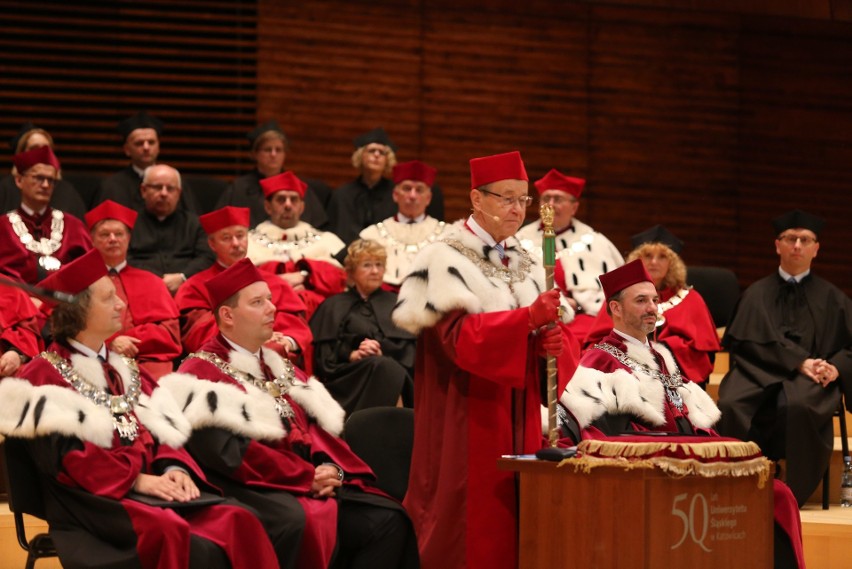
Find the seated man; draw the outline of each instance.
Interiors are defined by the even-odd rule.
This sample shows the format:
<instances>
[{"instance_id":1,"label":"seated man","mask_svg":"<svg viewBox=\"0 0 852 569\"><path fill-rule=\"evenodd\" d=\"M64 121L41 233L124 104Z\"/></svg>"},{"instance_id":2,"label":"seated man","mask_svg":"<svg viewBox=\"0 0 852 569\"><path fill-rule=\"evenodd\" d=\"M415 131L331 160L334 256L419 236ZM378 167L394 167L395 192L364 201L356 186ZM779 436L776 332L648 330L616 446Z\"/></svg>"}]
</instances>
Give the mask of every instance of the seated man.
<instances>
[{"instance_id":1,"label":"seated man","mask_svg":"<svg viewBox=\"0 0 852 569\"><path fill-rule=\"evenodd\" d=\"M175 294L178 288L186 279L208 267L214 257L208 246L206 237L196 215L177 206L182 193L181 178L178 171L168 165L154 165L145 170L139 191L144 203L144 208L138 218L132 232L128 259L134 266L151 272L161 277L171 294Z\"/></svg>"},{"instance_id":2,"label":"seated man","mask_svg":"<svg viewBox=\"0 0 852 569\"><path fill-rule=\"evenodd\" d=\"M42 476L48 524L62 564L67 567L111 566L165 569L183 567L231 567L235 568L275 567L275 553L255 515L234 503L179 509L170 505L190 502L200 496L199 487L214 491L190 455L181 448L191 428L168 392L157 385L132 359L110 352L104 342L119 329L123 303L116 293L99 252L93 250L58 270L39 284L46 289L77 296L76 302L57 305L50 316L54 342L18 374L24 379L7 378L0 382L0 434L27 440L27 446ZM153 497L162 506L149 504Z\"/></svg>"},{"instance_id":3,"label":"seated man","mask_svg":"<svg viewBox=\"0 0 852 569\"><path fill-rule=\"evenodd\" d=\"M160 142L164 125L160 119L141 111L119 122L117 128L122 137L124 154L130 159L130 164L125 168L104 179L96 203L109 199L137 211L141 211L144 205L143 198L139 192L139 187L146 169L156 164L161 149ZM178 198L179 207L194 212L199 212L198 206L187 186Z\"/></svg>"},{"instance_id":4,"label":"seated man","mask_svg":"<svg viewBox=\"0 0 852 569\"><path fill-rule=\"evenodd\" d=\"M435 241L444 231L445 223L428 215L425 210L432 200L432 188L437 172L435 168L416 160L395 165L393 169L393 200L397 205L398 211L395 215L362 230L360 234L361 238L375 241L382 245L388 253L384 276L385 289L397 293L403 280L409 273L411 264L419 251L425 246Z\"/></svg>"},{"instance_id":5,"label":"seated man","mask_svg":"<svg viewBox=\"0 0 852 569\"><path fill-rule=\"evenodd\" d=\"M820 247L818 237L824 225L823 220L809 213L796 210L774 219L775 247L781 261L778 271L754 283L742 294L722 342L730 353L732 366L720 385L719 402L722 413L719 430L723 435L756 441L768 457L775 460L786 458L785 479L801 507L820 483L833 449L833 413L838 410L841 388L848 393L852 386L852 304L848 296L835 286L812 273L811 265Z\"/></svg>"},{"instance_id":6,"label":"seated man","mask_svg":"<svg viewBox=\"0 0 852 569\"><path fill-rule=\"evenodd\" d=\"M0 216L0 273L19 281L34 284L62 266L91 249L91 240L82 221L59 210L53 209L50 204L60 165L49 146L42 146L14 155L13 160L17 171L15 182L20 191L21 202L18 208Z\"/></svg>"},{"instance_id":7,"label":"seated man","mask_svg":"<svg viewBox=\"0 0 852 569\"><path fill-rule=\"evenodd\" d=\"M164 377L160 383L174 394L189 421L197 428L187 447L213 480L230 495L254 507L269 532L291 518L308 518L301 544L283 543L278 548L281 567L292 567L299 556L298 567L328 567L336 544L338 563L332 567L416 568L417 560L416 543L410 522L401 506L372 485L376 477L339 437L343 426L344 412L319 382L263 346L272 335L275 309L266 280L248 259L240 260L205 283L220 332L181 364L178 373Z\"/></svg>"},{"instance_id":8,"label":"seated man","mask_svg":"<svg viewBox=\"0 0 852 569\"><path fill-rule=\"evenodd\" d=\"M633 250L627 255L628 262L640 258L653 281L660 298L656 326L653 333L654 340L665 345L671 352L683 374L695 383L704 384L713 370L713 358L720 349L717 332L711 315L701 295L686 283L687 268L679 255L684 243L661 225L657 225L632 237ZM585 347L591 347L612 331L612 320L606 310L601 309L584 341Z\"/></svg>"},{"instance_id":9,"label":"seated man","mask_svg":"<svg viewBox=\"0 0 852 569\"><path fill-rule=\"evenodd\" d=\"M249 233L248 257L263 270L276 274L289 283L302 299L310 317L317 306L327 298L344 290L346 283L345 274L335 257L344 247L343 243L334 233L318 230L301 219L305 209L308 186L290 171L262 179L260 183L265 198L263 205L268 218Z\"/></svg>"},{"instance_id":10,"label":"seated man","mask_svg":"<svg viewBox=\"0 0 852 569\"><path fill-rule=\"evenodd\" d=\"M556 234L557 266L555 273L556 282L565 294L576 315L569 327L578 339L584 338L605 300L597 280L599 275L622 265L624 261L618 250L606 237L575 217L586 180L567 176L552 168L545 176L534 183L541 203L549 203L554 209L554 229ZM523 246L540 257L543 232L541 223L537 221L524 226L517 235Z\"/></svg>"},{"instance_id":11,"label":"seated man","mask_svg":"<svg viewBox=\"0 0 852 569\"><path fill-rule=\"evenodd\" d=\"M136 212L108 199L85 215L85 219L91 233L94 246L101 254L117 294L125 304L120 331L107 340L108 348L118 354L136 359L141 369L145 370L156 380L166 373L173 371L173 363L182 353L177 307L163 281L153 273L130 266L127 261L127 253L130 242L130 235L137 218Z\"/></svg>"},{"instance_id":12,"label":"seated man","mask_svg":"<svg viewBox=\"0 0 852 569\"><path fill-rule=\"evenodd\" d=\"M180 289L176 298L182 321L182 343L187 352L197 351L206 342L215 337L218 332L214 310L205 287L206 283L232 265L246 257L249 209L227 206L200 217L201 223L208 236L209 245L216 255L216 260L211 266L190 278ZM276 308L273 335L265 346L298 363L304 363L310 370L312 354L312 335L305 318L305 307L288 283L270 273L262 272L272 293L272 301Z\"/></svg>"}]
</instances>

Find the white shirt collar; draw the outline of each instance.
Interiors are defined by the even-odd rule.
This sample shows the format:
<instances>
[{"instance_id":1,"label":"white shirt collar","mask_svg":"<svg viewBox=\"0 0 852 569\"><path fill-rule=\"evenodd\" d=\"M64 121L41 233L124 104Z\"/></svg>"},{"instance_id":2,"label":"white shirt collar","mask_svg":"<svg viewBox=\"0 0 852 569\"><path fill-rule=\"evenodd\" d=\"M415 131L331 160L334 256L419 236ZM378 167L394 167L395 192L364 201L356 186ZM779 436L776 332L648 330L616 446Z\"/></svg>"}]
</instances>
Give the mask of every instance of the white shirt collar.
<instances>
[{"instance_id":1,"label":"white shirt collar","mask_svg":"<svg viewBox=\"0 0 852 569\"><path fill-rule=\"evenodd\" d=\"M126 268L127 264L126 260L125 260L113 267L109 267L111 266L107 265L107 269L110 270L114 270L119 273Z\"/></svg>"},{"instance_id":2,"label":"white shirt collar","mask_svg":"<svg viewBox=\"0 0 852 569\"><path fill-rule=\"evenodd\" d=\"M69 338L67 340L70 346L87 357L97 358L99 357L106 361L108 355L104 343L98 351L93 350L87 346L73 339Z\"/></svg>"},{"instance_id":3,"label":"white shirt collar","mask_svg":"<svg viewBox=\"0 0 852 569\"><path fill-rule=\"evenodd\" d=\"M797 283L799 283L810 273L810 269L807 270L797 275L791 275L779 267L779 274L784 281L788 281L792 278L796 280Z\"/></svg>"},{"instance_id":4,"label":"white shirt collar","mask_svg":"<svg viewBox=\"0 0 852 569\"><path fill-rule=\"evenodd\" d=\"M478 224L472 214L467 221L467 225L474 234L478 236L481 240L491 247L494 247L497 243L495 239L484 229ZM505 247L505 241L502 245Z\"/></svg>"},{"instance_id":5,"label":"white shirt collar","mask_svg":"<svg viewBox=\"0 0 852 569\"><path fill-rule=\"evenodd\" d=\"M133 164L131 164L132 169L137 173L141 180L142 176L143 177L145 169L140 168Z\"/></svg>"},{"instance_id":6,"label":"white shirt collar","mask_svg":"<svg viewBox=\"0 0 852 569\"><path fill-rule=\"evenodd\" d=\"M415 223L419 223L423 222L426 218L426 214L424 213L414 218L410 218L406 216L399 211L397 214L397 221L402 224Z\"/></svg>"},{"instance_id":7,"label":"white shirt collar","mask_svg":"<svg viewBox=\"0 0 852 569\"><path fill-rule=\"evenodd\" d=\"M650 345L647 339L643 342L636 338L630 335L624 333L616 329L613 329L614 332L623 338L626 342L630 343L647 348L650 348Z\"/></svg>"},{"instance_id":8,"label":"white shirt collar","mask_svg":"<svg viewBox=\"0 0 852 569\"><path fill-rule=\"evenodd\" d=\"M252 352L241 346L232 341L223 334L223 337L228 344L236 351L241 354L252 356L259 359L260 357L260 349L256 352Z\"/></svg>"},{"instance_id":9,"label":"white shirt collar","mask_svg":"<svg viewBox=\"0 0 852 569\"><path fill-rule=\"evenodd\" d=\"M46 206L37 212L22 202L20 205L21 209L30 216L41 215L45 212L48 206Z\"/></svg>"}]
</instances>

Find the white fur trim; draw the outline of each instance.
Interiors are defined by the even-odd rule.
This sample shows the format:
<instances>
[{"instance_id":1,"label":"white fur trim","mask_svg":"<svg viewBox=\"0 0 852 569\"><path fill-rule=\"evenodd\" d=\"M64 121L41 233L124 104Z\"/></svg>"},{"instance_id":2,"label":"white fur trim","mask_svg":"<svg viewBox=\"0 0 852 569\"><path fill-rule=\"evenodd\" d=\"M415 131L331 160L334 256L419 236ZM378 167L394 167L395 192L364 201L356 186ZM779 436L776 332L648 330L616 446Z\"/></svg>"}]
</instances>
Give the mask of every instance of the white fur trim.
<instances>
[{"instance_id":1,"label":"white fur trim","mask_svg":"<svg viewBox=\"0 0 852 569\"><path fill-rule=\"evenodd\" d=\"M57 433L83 440L104 448L110 448L113 440L113 425L112 416L106 408L98 406L72 389L53 385L35 386L25 380L14 378L6 378L0 384L0 433L7 436L23 438L33 438Z\"/></svg>"},{"instance_id":2,"label":"white fur trim","mask_svg":"<svg viewBox=\"0 0 852 569\"><path fill-rule=\"evenodd\" d=\"M697 384L688 381L679 391L689 412L689 418L691 423L698 428L709 429L721 418L721 411L711 397Z\"/></svg>"},{"instance_id":3,"label":"white fur trim","mask_svg":"<svg viewBox=\"0 0 852 569\"><path fill-rule=\"evenodd\" d=\"M299 385L299 381L288 393L294 401L305 410L308 415L314 418L322 429L338 437L342 434L345 418L345 411L340 405L330 394L322 383L311 375L306 384ZM284 372L285 366L282 358L277 353L262 347L264 360L274 374L279 375Z\"/></svg>"},{"instance_id":4,"label":"white fur trim","mask_svg":"<svg viewBox=\"0 0 852 569\"><path fill-rule=\"evenodd\" d=\"M485 244L459 221L448 227L439 240L423 248L411 264L409 275L402 284L397 305L393 313L393 320L400 327L416 335L423 329L433 326L448 312L459 309L471 314L509 310L530 305L544 288L544 270L537 258L532 255L533 267L523 282L514 283L511 287L499 277L486 277L476 265L443 240L455 240L476 252L485 260L496 266L501 265L496 250L484 251ZM512 236L506 242L510 269L518 269L522 258L521 244Z\"/></svg>"},{"instance_id":5,"label":"white fur trim","mask_svg":"<svg viewBox=\"0 0 852 569\"><path fill-rule=\"evenodd\" d=\"M159 442L174 448L178 448L184 445L190 436L192 428L189 422L183 415L172 395L165 389L157 387L150 396L142 394L134 411L137 417Z\"/></svg>"},{"instance_id":6,"label":"white fur trim","mask_svg":"<svg viewBox=\"0 0 852 569\"><path fill-rule=\"evenodd\" d=\"M663 401L665 396L662 384L649 376L638 377L620 368L612 373L604 373L595 369L579 366L566 388L560 400L577 420L581 428L585 428L605 413L621 413L635 415L651 425L658 426L665 424L664 405Z\"/></svg>"},{"instance_id":7,"label":"white fur trim","mask_svg":"<svg viewBox=\"0 0 852 569\"><path fill-rule=\"evenodd\" d=\"M182 410L183 414L194 429L217 427L257 440L278 440L287 435L275 406L273 398L264 392L252 386L245 386L245 390L237 385L205 380L190 374L175 372L163 376L159 381L160 386L170 392Z\"/></svg>"}]
</instances>

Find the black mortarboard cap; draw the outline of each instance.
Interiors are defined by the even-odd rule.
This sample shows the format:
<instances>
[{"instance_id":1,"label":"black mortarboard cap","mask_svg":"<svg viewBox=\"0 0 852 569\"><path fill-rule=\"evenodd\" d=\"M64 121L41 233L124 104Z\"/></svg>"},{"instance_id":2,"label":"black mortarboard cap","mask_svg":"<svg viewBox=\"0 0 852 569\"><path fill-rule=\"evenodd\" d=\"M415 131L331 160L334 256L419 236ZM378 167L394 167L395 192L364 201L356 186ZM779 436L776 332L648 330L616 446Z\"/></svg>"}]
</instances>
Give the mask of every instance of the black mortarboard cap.
<instances>
[{"instance_id":1,"label":"black mortarboard cap","mask_svg":"<svg viewBox=\"0 0 852 569\"><path fill-rule=\"evenodd\" d=\"M656 225L652 227L632 236L631 239L632 247L635 249L644 244L649 243L660 243L666 245L673 251L678 254L682 251L684 245L683 241L678 238L662 225Z\"/></svg>"},{"instance_id":2,"label":"black mortarboard cap","mask_svg":"<svg viewBox=\"0 0 852 569\"><path fill-rule=\"evenodd\" d=\"M396 152L397 146L392 142L384 129L379 127L358 136L352 141L356 149L367 145L371 143L376 143L386 145Z\"/></svg>"},{"instance_id":3,"label":"black mortarboard cap","mask_svg":"<svg viewBox=\"0 0 852 569\"><path fill-rule=\"evenodd\" d=\"M39 128L30 121L23 123L16 135L10 139L10 146L13 153L17 153L17 146L20 140L25 134L34 129Z\"/></svg>"},{"instance_id":4,"label":"black mortarboard cap","mask_svg":"<svg viewBox=\"0 0 852 569\"><path fill-rule=\"evenodd\" d=\"M273 131L280 133L286 139L288 138L275 119L271 119L262 124L259 125L247 134L247 137L252 147L253 147L257 139L266 132Z\"/></svg>"},{"instance_id":5,"label":"black mortarboard cap","mask_svg":"<svg viewBox=\"0 0 852 569\"><path fill-rule=\"evenodd\" d=\"M786 213L774 219L772 222L776 236L788 229L795 228L801 228L811 230L818 236L825 224L823 219L812 214L797 209Z\"/></svg>"},{"instance_id":6,"label":"black mortarboard cap","mask_svg":"<svg viewBox=\"0 0 852 569\"><path fill-rule=\"evenodd\" d=\"M158 136L162 136L163 126L163 122L158 118L149 114L145 111L141 111L123 120L118 123L118 130L125 139L136 129L147 128L151 128L155 130Z\"/></svg>"}]
</instances>

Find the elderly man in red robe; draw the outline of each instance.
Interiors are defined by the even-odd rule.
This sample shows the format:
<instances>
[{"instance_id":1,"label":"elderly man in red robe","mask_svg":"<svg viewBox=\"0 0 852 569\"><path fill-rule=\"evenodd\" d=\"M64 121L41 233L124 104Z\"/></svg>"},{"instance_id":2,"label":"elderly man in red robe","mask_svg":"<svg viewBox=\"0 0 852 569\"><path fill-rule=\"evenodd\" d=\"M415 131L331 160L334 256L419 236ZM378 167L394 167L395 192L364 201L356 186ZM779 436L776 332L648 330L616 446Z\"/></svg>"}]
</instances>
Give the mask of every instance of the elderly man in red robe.
<instances>
[{"instance_id":1,"label":"elderly man in red robe","mask_svg":"<svg viewBox=\"0 0 852 569\"><path fill-rule=\"evenodd\" d=\"M46 277L49 272L54 271L92 248L91 240L82 221L73 216L52 208L50 202L61 165L49 146L42 146L14 155L13 161L17 171L15 182L21 193L20 207L0 216L0 273L23 282L34 284Z\"/></svg>"},{"instance_id":2,"label":"elderly man in red robe","mask_svg":"<svg viewBox=\"0 0 852 569\"><path fill-rule=\"evenodd\" d=\"M214 309L204 284L235 263L246 257L250 209L227 206L199 217L201 224L208 236L208 243L216 256L216 261L207 269L193 276L182 285L175 298L182 318L182 339L185 350L189 352L196 351L207 341L217 335L218 329L214 316ZM310 370L312 359L312 334L306 320L304 304L288 283L271 273L263 272L272 293L272 301L276 308L274 333L265 345Z\"/></svg>"},{"instance_id":3,"label":"elderly man in red robe","mask_svg":"<svg viewBox=\"0 0 852 569\"><path fill-rule=\"evenodd\" d=\"M578 343L561 323L551 327L559 318L560 299L558 290L544 291L544 271L539 261L522 247L514 235L522 223L530 202L528 179L519 151L470 160L472 216L449 227L441 238L421 251L402 285L393 317L395 324L418 336L415 364L415 437L410 479L405 505L415 524L424 568L515 568L517 564L517 495L513 474L497 470L497 459L504 454L532 453L543 446L541 406L543 355L555 355L563 385L574 369L579 350Z\"/></svg>"},{"instance_id":4,"label":"elderly man in red robe","mask_svg":"<svg viewBox=\"0 0 852 569\"><path fill-rule=\"evenodd\" d=\"M106 200L84 216L90 231L94 246L101 254L117 293L126 306L122 314L122 328L107 341L110 349L119 354L136 359L140 367L148 372L155 380L173 370L174 361L182 352L177 306L163 280L151 272L130 266L127 261L131 233L137 217L137 212L110 200Z\"/></svg>"},{"instance_id":5,"label":"elderly man in red robe","mask_svg":"<svg viewBox=\"0 0 852 569\"><path fill-rule=\"evenodd\" d=\"M0 433L10 438L22 439L41 474L37 483L42 486L50 532L64 567L110 566L173 569L180 567L248 569L276 567L274 551L254 513L234 502L204 506L198 502L202 489L216 493L190 455L181 448L192 430L176 401L130 358L109 351L105 342L120 328L123 306L99 253L93 250L48 276L39 286L75 297L74 301L55 306L50 318L54 342L19 372L19 377L0 380Z\"/></svg>"}]
</instances>

